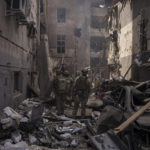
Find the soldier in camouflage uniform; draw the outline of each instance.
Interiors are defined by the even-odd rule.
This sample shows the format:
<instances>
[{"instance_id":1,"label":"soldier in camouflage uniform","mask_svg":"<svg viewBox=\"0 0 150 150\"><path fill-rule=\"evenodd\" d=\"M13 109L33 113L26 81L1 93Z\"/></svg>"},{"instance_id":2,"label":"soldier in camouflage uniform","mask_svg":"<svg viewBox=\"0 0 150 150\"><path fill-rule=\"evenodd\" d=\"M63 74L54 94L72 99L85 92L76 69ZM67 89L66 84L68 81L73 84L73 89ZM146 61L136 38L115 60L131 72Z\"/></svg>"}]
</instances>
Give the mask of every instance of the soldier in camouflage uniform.
<instances>
[{"instance_id":1,"label":"soldier in camouflage uniform","mask_svg":"<svg viewBox=\"0 0 150 150\"><path fill-rule=\"evenodd\" d=\"M81 75L76 79L74 87L75 97L75 104L74 109L72 114L74 118L76 115L80 104L81 102L81 114L83 118L85 117L85 113L86 103L87 103L90 92L90 83L87 76L88 71L84 69L83 71L82 69L82 75Z\"/></svg>"},{"instance_id":2,"label":"soldier in camouflage uniform","mask_svg":"<svg viewBox=\"0 0 150 150\"><path fill-rule=\"evenodd\" d=\"M53 87L56 99L56 107L58 112L56 113L59 115L63 115L64 113L64 106L68 92L70 87L69 88L70 84L69 86L70 83L68 79L68 72L65 71L64 73L60 75L61 74L56 75L56 76L53 82Z\"/></svg>"},{"instance_id":3,"label":"soldier in camouflage uniform","mask_svg":"<svg viewBox=\"0 0 150 150\"><path fill-rule=\"evenodd\" d=\"M66 99L67 105L68 103L71 107L72 105L72 100L73 86L73 80L69 72L68 71L64 71L64 73L63 73L66 78L67 82L67 86L66 93L67 91L66 95Z\"/></svg>"}]
</instances>

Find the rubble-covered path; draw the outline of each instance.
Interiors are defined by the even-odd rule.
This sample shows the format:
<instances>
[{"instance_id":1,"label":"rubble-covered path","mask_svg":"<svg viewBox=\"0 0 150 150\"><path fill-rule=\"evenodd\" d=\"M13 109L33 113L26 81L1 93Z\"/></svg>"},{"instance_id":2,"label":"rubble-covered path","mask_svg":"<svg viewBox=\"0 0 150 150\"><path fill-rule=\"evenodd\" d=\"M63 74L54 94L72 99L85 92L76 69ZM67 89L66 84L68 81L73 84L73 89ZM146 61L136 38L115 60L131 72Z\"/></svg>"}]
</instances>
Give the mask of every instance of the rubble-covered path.
<instances>
[{"instance_id":1,"label":"rubble-covered path","mask_svg":"<svg viewBox=\"0 0 150 150\"><path fill-rule=\"evenodd\" d=\"M89 142L89 138L94 131L91 126L95 124L97 118L99 117L100 113L96 111L92 112L92 109L87 109L86 115L86 119L81 119L79 114L78 119L73 119L69 116L73 108L73 107L66 105L65 116L56 116L56 110L55 106L52 106L47 103L43 103L37 98L32 99L27 99L22 102L16 110L12 109L11 107L7 107L1 112L0 125L1 134L0 135L0 150L41 150L64 149L93 150ZM91 105L90 101L88 105Z\"/></svg>"}]
</instances>

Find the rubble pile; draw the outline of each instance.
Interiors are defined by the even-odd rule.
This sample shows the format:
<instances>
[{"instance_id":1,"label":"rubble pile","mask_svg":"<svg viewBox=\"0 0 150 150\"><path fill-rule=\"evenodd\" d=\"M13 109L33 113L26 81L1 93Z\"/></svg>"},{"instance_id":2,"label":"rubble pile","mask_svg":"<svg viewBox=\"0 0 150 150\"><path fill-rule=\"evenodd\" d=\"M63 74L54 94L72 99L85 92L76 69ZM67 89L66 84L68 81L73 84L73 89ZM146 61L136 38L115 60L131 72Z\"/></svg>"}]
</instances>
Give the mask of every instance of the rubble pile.
<instances>
[{"instance_id":1,"label":"rubble pile","mask_svg":"<svg viewBox=\"0 0 150 150\"><path fill-rule=\"evenodd\" d=\"M120 150L144 150L150 147L149 143L150 131L150 110L148 109L150 104L150 81L140 83L128 81L106 81L102 86L105 93L103 99L101 100L96 99L92 93L87 104L88 109L87 113L88 115L84 118L75 119L64 115L58 117L57 112L55 105L50 107L44 102L37 98L29 99L24 100L15 110L10 107L4 108L0 116L0 150L36 150L69 149L84 149L91 150L95 149L100 150L111 150L115 149ZM71 113L72 107L67 105L65 110L67 113ZM91 112L91 116L89 115Z\"/></svg>"},{"instance_id":2,"label":"rubble pile","mask_svg":"<svg viewBox=\"0 0 150 150\"><path fill-rule=\"evenodd\" d=\"M1 112L0 123L0 150L38 150L59 149L68 148L89 149L93 148L87 148L88 146L87 140L85 136L87 132L86 123L87 120L94 121L94 119L75 119L69 118L65 116L56 116L56 108L52 107L51 109L47 109L44 105L39 99L33 98L35 99L26 99L20 104L16 110L15 110L10 107L3 108L3 112ZM93 118L97 119L100 113L96 111L92 113Z\"/></svg>"},{"instance_id":3,"label":"rubble pile","mask_svg":"<svg viewBox=\"0 0 150 150\"><path fill-rule=\"evenodd\" d=\"M143 111L145 113L141 113L144 108L149 104L150 100L150 81L142 82L141 83L123 80L121 81L107 81L103 83L102 87L105 92L105 95L102 100L103 100L103 108L101 112L101 114L97 122L96 133L91 139L91 141L96 148L97 149L105 149L109 150L113 149L117 149L121 150L124 149L129 150L127 149L134 150L142 150L149 149L150 147L149 139L150 135L150 111L149 107ZM126 126L118 135L115 135L115 129L119 126L123 127ZM117 143L117 145L115 140L111 140L116 138L119 139ZM121 126L125 121L126 123L127 124ZM138 117L134 118L136 115L140 114Z\"/></svg>"}]
</instances>

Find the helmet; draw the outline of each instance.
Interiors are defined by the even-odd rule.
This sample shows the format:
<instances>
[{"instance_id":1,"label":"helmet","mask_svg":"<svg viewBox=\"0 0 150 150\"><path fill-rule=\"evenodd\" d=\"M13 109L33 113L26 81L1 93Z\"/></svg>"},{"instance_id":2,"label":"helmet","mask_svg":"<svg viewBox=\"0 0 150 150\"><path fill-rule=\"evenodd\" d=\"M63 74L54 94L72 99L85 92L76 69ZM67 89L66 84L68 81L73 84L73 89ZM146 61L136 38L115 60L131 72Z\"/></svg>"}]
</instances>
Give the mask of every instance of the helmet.
<instances>
[{"instance_id":1,"label":"helmet","mask_svg":"<svg viewBox=\"0 0 150 150\"><path fill-rule=\"evenodd\" d=\"M82 71L82 75L87 75L88 71L87 69L83 69Z\"/></svg>"},{"instance_id":2,"label":"helmet","mask_svg":"<svg viewBox=\"0 0 150 150\"><path fill-rule=\"evenodd\" d=\"M68 71L64 71L63 75L64 73L64 76L68 77L70 75Z\"/></svg>"},{"instance_id":3,"label":"helmet","mask_svg":"<svg viewBox=\"0 0 150 150\"><path fill-rule=\"evenodd\" d=\"M60 75L61 73L61 71L60 70L56 70L56 75Z\"/></svg>"}]
</instances>

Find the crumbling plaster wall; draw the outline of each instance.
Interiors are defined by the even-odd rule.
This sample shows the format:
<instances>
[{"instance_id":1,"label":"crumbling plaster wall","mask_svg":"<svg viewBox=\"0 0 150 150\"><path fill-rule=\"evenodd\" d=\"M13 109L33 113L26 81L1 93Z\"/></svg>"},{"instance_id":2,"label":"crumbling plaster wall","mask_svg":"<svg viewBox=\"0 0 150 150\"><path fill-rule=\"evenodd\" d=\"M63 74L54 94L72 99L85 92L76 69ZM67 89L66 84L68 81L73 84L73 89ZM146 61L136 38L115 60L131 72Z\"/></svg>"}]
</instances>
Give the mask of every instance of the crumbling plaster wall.
<instances>
[{"instance_id":1,"label":"crumbling plaster wall","mask_svg":"<svg viewBox=\"0 0 150 150\"><path fill-rule=\"evenodd\" d=\"M118 14L113 16L114 18L112 19L116 20L116 16L118 19L117 24L118 24L116 28L116 24L114 24L110 31L116 30L117 32L118 38L116 42L117 42L118 47L118 51L119 52L115 53L115 49L114 42L110 42L109 48L108 61L109 64L113 64L114 58L117 60L115 60L120 66L118 67L119 73L118 72L114 75L119 76L124 76L126 72L130 66L133 62L133 55L134 55L140 51L140 43L139 45L140 37L140 19L141 19L140 15L133 19L133 12L130 1L127 1L124 7L122 3L118 3L118 7L117 5L118 10ZM132 68L127 75L126 78L127 79L131 79L132 75Z\"/></svg>"},{"instance_id":2,"label":"crumbling plaster wall","mask_svg":"<svg viewBox=\"0 0 150 150\"><path fill-rule=\"evenodd\" d=\"M130 79L142 81L149 79L149 76L148 69L143 69L146 71L143 71L142 67L140 67L134 63L135 56L140 53L140 54L144 53L147 55L150 49L150 39L149 41L150 29L149 25L150 23L150 14L149 16L150 10L150 5L149 1L145 0L141 1L142 0L131 0L133 1L126 0L125 3L118 3L118 5L113 9L112 14L109 18L108 22L111 22L112 24L109 28L109 34L112 35L113 31L117 31L117 37L118 35L116 42L110 40L108 58L108 64L116 66L113 68L119 68L115 70L117 72L111 72L118 76L123 76L133 62L134 66L129 72L126 77L126 79ZM118 13L114 13L115 9L116 8L118 9ZM116 53L116 44L118 46L118 50Z\"/></svg>"},{"instance_id":3,"label":"crumbling plaster wall","mask_svg":"<svg viewBox=\"0 0 150 150\"><path fill-rule=\"evenodd\" d=\"M120 72L123 77L124 75L130 66L132 62L132 52L133 44L132 40L133 32L132 33L133 28L132 15L131 6L129 2L128 1L126 5L123 9L120 14L120 19L119 17L120 21L119 19L121 26L121 27L120 31L118 35L119 51L119 60L121 65ZM131 75L131 71L130 71L127 76L127 77L125 78L130 79Z\"/></svg>"},{"instance_id":4,"label":"crumbling plaster wall","mask_svg":"<svg viewBox=\"0 0 150 150\"><path fill-rule=\"evenodd\" d=\"M8 105L12 105L15 106L19 102L25 98L26 96L27 83L29 83L30 78L29 80L28 72L32 72L34 67L34 58L35 58L32 53L33 51L33 40L26 35L28 34L27 27L24 25L18 25L17 21L15 16L5 16L5 2L6 1L2 0L0 2L0 31L2 35L23 48L23 49L20 48L16 46L7 40L1 37L0 38L0 98L0 108L4 107ZM21 77L20 75L21 81L21 88L20 92L14 93L14 71L18 71L21 72ZM25 49L26 51L22 50Z\"/></svg>"}]
</instances>

